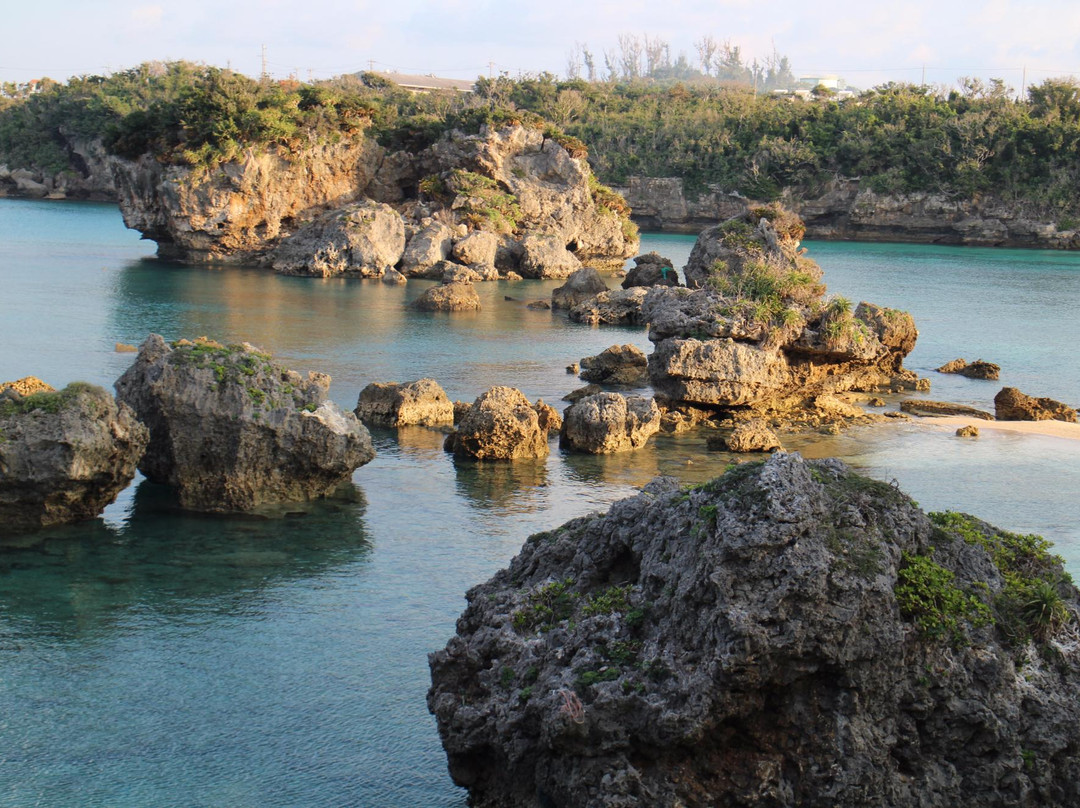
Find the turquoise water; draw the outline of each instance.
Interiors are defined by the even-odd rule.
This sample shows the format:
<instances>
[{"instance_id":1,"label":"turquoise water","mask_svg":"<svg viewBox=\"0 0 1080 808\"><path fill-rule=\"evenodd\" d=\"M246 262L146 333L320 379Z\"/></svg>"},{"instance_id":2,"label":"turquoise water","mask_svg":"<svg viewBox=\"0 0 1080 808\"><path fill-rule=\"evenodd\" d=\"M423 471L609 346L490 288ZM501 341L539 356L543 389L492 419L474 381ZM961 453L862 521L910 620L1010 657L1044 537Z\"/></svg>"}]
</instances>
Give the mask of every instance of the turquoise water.
<instances>
[{"instance_id":1,"label":"turquoise water","mask_svg":"<svg viewBox=\"0 0 1080 808\"><path fill-rule=\"evenodd\" d=\"M418 428L374 433L378 458L354 474L355 500L309 505L280 520L197 517L177 512L167 492L144 481L130 487L100 520L8 542L0 554L0 806L465 806L464 794L448 778L435 727L426 710L427 653L444 645L464 604L464 591L506 564L528 534L605 506L661 472L696 481L718 474L729 457L705 452L703 436L660 437L639 453L600 459L554 453L543 462L496 466L456 465L441 449L441 434ZM563 366L620 341L649 347L641 329L593 329L524 307L528 300L548 297L555 283L482 284L483 311L451 317L410 312L402 305L426 286L388 287L376 282L282 278L255 270L193 268L159 263L108 205L0 200L0 380L35 374L58 386L79 378L109 386L133 358L114 351L114 342L139 343L148 332L254 342L299 369L333 374L331 394L347 407L367 382L435 376L454 398L471 399L491 384L510 384L554 403L578 383ZM1003 366L1002 383L1080 404L1080 366L1070 349L1079 342L1080 255L884 245L810 243L832 292L910 310L922 332L909 365L923 373L956 356L994 360ZM955 507L1017 530L1040 532L1057 541L1074 572L1080 572L1080 530L1073 515L1080 492L1080 443L988 432L976 441L959 441L941 427L891 424L828 437L808 436L791 443L809 456L839 455L884 479L895 479L926 508ZM932 374L934 396L988 407L1000 384ZM692 238L650 235L644 245L684 263Z\"/></svg>"}]
</instances>

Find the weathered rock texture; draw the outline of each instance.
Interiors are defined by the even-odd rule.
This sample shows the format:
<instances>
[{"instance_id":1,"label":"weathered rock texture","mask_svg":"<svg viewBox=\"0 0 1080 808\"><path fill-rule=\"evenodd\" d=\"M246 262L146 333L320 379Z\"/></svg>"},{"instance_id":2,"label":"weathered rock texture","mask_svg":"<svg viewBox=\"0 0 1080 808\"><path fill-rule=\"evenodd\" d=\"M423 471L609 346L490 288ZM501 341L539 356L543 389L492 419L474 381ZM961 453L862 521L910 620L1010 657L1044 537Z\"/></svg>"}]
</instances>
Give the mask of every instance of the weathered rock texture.
<instances>
[{"instance_id":1,"label":"weathered rock texture","mask_svg":"<svg viewBox=\"0 0 1080 808\"><path fill-rule=\"evenodd\" d=\"M760 418L738 424L727 439L726 444L729 451L741 453L752 452L767 452L782 449L781 443L775 433Z\"/></svg>"},{"instance_id":2,"label":"weathered rock texture","mask_svg":"<svg viewBox=\"0 0 1080 808\"><path fill-rule=\"evenodd\" d=\"M571 309L601 293L608 291L608 287L596 269L589 267L585 267L571 274L565 284L553 290L552 295L552 309Z\"/></svg>"},{"instance_id":3,"label":"weathered rock texture","mask_svg":"<svg viewBox=\"0 0 1080 808\"><path fill-rule=\"evenodd\" d=\"M427 290L411 304L415 308L422 311L454 312L463 311L478 311L481 307L479 296L474 287L471 283L455 282L436 286Z\"/></svg>"},{"instance_id":4,"label":"weathered rock texture","mask_svg":"<svg viewBox=\"0 0 1080 808\"><path fill-rule=\"evenodd\" d=\"M972 407L953 403L920 399L906 399L901 401L899 407L901 411L920 416L963 416L976 418L984 420L994 420L994 415Z\"/></svg>"},{"instance_id":5,"label":"weathered rock texture","mask_svg":"<svg viewBox=\"0 0 1080 808\"><path fill-rule=\"evenodd\" d=\"M640 348L631 344L611 346L596 356L582 358L580 365L581 369L580 376L584 381L603 384L635 386L646 384L647 378L648 358Z\"/></svg>"},{"instance_id":6,"label":"weathered rock texture","mask_svg":"<svg viewBox=\"0 0 1080 808\"><path fill-rule=\"evenodd\" d=\"M403 383L371 383L361 391L354 413L360 420L370 424L393 427L407 425L439 426L452 424L454 420L454 406L442 388L434 379L425 378L416 381Z\"/></svg>"},{"instance_id":7,"label":"weathered rock texture","mask_svg":"<svg viewBox=\"0 0 1080 808\"><path fill-rule=\"evenodd\" d=\"M26 396L41 392L53 392L54 388L50 385L37 377L31 376L27 376L14 381L0 383L0 392L7 390L11 390L17 393L21 396Z\"/></svg>"},{"instance_id":8,"label":"weathered rock texture","mask_svg":"<svg viewBox=\"0 0 1080 808\"><path fill-rule=\"evenodd\" d=\"M444 447L459 457L476 460L511 460L545 457L549 452L547 428L541 428L538 412L523 394L515 388L496 386L479 396L462 416L454 432L447 436Z\"/></svg>"},{"instance_id":9,"label":"weathered rock texture","mask_svg":"<svg viewBox=\"0 0 1080 808\"><path fill-rule=\"evenodd\" d=\"M954 373L970 378L988 380L998 380L1000 375L1000 366L980 359L969 364L963 358L957 358L936 369L942 373Z\"/></svg>"},{"instance_id":10,"label":"weathered rock texture","mask_svg":"<svg viewBox=\"0 0 1080 808\"><path fill-rule=\"evenodd\" d=\"M622 288L629 288L637 286L650 287L658 285L671 286L680 286L681 282L671 260L659 255L655 251L634 258L634 267L630 269L621 284Z\"/></svg>"},{"instance_id":11,"label":"weathered rock texture","mask_svg":"<svg viewBox=\"0 0 1080 808\"><path fill-rule=\"evenodd\" d=\"M529 539L507 569L467 593L468 605L447 648L431 655L432 687L428 695L455 782L468 788L475 808L782 806L815 808L1071 806L1080 801L1080 653L1077 592L1042 548L957 513L932 521L894 487L854 475L839 461L804 461L797 455L776 454L764 464L742 464L715 481L687 491L665 477L601 515L583 517ZM1042 590L1056 617L1041 624L1033 611L1012 612L1023 599L1015 574ZM1028 547L1010 560L1008 548Z\"/></svg>"},{"instance_id":12,"label":"weathered rock texture","mask_svg":"<svg viewBox=\"0 0 1080 808\"><path fill-rule=\"evenodd\" d=\"M845 299L825 300L821 269L798 248L804 227L797 217L777 205L759 208L702 232L683 271L689 288L651 287L645 298L640 318L650 324L649 338L656 346L649 360L649 376L658 396L675 405L780 412L812 408L818 396L843 392L916 387L916 375L902 368L902 360L914 346L917 335L911 316L905 313L862 302L853 312Z\"/></svg>"},{"instance_id":13,"label":"weathered rock texture","mask_svg":"<svg viewBox=\"0 0 1080 808\"><path fill-rule=\"evenodd\" d=\"M598 325L641 325L645 323L643 317L642 308L648 290L640 286L628 289L619 289L602 292L577 304L569 312L569 319L576 322Z\"/></svg>"},{"instance_id":14,"label":"weathered rock texture","mask_svg":"<svg viewBox=\"0 0 1080 808\"><path fill-rule=\"evenodd\" d=\"M1063 403L1046 397L1035 398L1025 394L1015 388L1005 387L994 398L996 418L1003 421L1024 421L1057 420L1067 422L1077 422L1077 411Z\"/></svg>"},{"instance_id":15,"label":"weathered rock texture","mask_svg":"<svg viewBox=\"0 0 1080 808\"><path fill-rule=\"evenodd\" d=\"M954 199L941 194L919 193L896 195L880 194L862 186L859 180L843 179L830 183L819 196L812 198L786 193L783 201L806 221L807 235L814 239L830 239L1066 249L1080 249L1080 232L1070 228L1059 228L1056 220L1027 211L1024 206L986 193L971 199ZM711 186L698 195L685 194L681 178L655 178L633 177L623 192L633 210L635 220L645 229L697 233L719 220L742 215L754 202L719 186Z\"/></svg>"},{"instance_id":16,"label":"weathered rock texture","mask_svg":"<svg viewBox=\"0 0 1080 808\"><path fill-rule=\"evenodd\" d=\"M182 507L205 511L245 511L264 504L314 499L328 494L374 457L370 436L362 424L327 398L329 376L312 373L305 379L273 362L271 357L246 344L227 347L208 340L168 342L153 333L141 346L135 363L115 382L119 399L127 403L150 429L150 444L138 468L151 480L175 487Z\"/></svg>"},{"instance_id":17,"label":"weathered rock texture","mask_svg":"<svg viewBox=\"0 0 1080 808\"><path fill-rule=\"evenodd\" d=\"M405 276L423 276L434 265L451 256L486 277L494 277L494 268L531 277L564 277L585 262L614 267L633 254L639 238L616 197L596 191L587 162L536 129L513 124L500 129L482 128L478 135L452 131L420 152L389 152L365 132L293 152L284 147L247 152L244 161L226 163L208 171L182 166L164 166L148 154L135 161L109 158L126 224L158 242L160 255L192 261L270 263L287 272L325 274L341 270L376 275L395 263ZM403 230L391 214L396 212L403 221Z\"/></svg>"},{"instance_id":18,"label":"weathered rock texture","mask_svg":"<svg viewBox=\"0 0 1080 808\"><path fill-rule=\"evenodd\" d=\"M147 446L148 432L128 406L118 403L101 387L75 382L59 392L38 392L22 397L12 388L0 395L0 522L5 530L18 531L94 518L132 481L137 464Z\"/></svg>"},{"instance_id":19,"label":"weathered rock texture","mask_svg":"<svg viewBox=\"0 0 1080 808\"><path fill-rule=\"evenodd\" d=\"M565 412L559 446L569 450L593 454L609 454L633 450L643 447L651 436L660 430L661 413L653 399L637 396L627 397L611 392L602 392L576 400Z\"/></svg>"}]
</instances>

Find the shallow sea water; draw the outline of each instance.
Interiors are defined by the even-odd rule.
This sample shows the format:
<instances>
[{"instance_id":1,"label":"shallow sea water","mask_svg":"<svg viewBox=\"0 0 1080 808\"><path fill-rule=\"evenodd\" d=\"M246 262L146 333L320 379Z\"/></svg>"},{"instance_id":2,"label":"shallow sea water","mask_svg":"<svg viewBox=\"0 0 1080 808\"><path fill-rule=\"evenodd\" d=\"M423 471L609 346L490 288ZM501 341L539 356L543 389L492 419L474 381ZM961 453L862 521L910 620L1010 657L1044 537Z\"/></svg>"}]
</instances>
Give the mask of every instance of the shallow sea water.
<instances>
[{"instance_id":1,"label":"shallow sea water","mask_svg":"<svg viewBox=\"0 0 1080 808\"><path fill-rule=\"evenodd\" d=\"M426 656L450 638L467 589L506 564L529 534L606 506L662 472L696 483L720 473L731 456L706 452L704 435L660 436L639 453L603 458L553 454L543 461L510 465L455 464L441 449L441 433L417 428L373 433L379 456L354 474L354 499L291 507L283 518L212 518L178 512L166 491L138 479L98 521L5 541L0 554L0 806L465 806L464 792L453 785L424 699L428 684ZM482 312L451 316L414 313L404 307L426 284L391 287L368 281L283 278L245 267L212 269L162 264L108 205L0 200L0 379L36 374L58 387L77 378L109 386L133 359L114 350L114 342L139 343L148 332L254 342L296 369L330 372L333 398L349 409L367 382L435 376L453 398L471 399L493 384L508 384L553 403L579 384L563 367L617 342L649 347L643 329L593 329L524 305L548 296L558 281L481 284ZM910 310L922 333L908 364L935 384L929 396L988 408L1002 384L1079 404L1080 255L893 245L808 243L832 292ZM920 422L793 438L789 446L813 457L838 456L879 478L896 481L927 509L963 509L1009 529L1042 533L1055 541L1074 573L1080 572L1080 532L1073 505L1080 497L1080 442L985 431L977 441L956 440L951 431ZM1001 384L935 374L931 369L956 356L1002 364ZM683 264L694 240L688 236L653 235L642 244Z\"/></svg>"}]
</instances>

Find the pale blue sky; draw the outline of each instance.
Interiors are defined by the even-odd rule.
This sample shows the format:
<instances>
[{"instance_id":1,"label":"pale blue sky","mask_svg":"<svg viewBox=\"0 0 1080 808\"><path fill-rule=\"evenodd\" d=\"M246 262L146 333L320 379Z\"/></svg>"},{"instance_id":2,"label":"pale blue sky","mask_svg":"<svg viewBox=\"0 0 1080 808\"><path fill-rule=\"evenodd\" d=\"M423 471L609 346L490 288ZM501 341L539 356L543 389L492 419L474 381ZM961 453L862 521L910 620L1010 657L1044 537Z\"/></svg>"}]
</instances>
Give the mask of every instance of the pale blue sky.
<instances>
[{"instance_id":1,"label":"pale blue sky","mask_svg":"<svg viewBox=\"0 0 1080 808\"><path fill-rule=\"evenodd\" d=\"M705 34L740 45L746 55L764 57L774 48L789 56L797 74L839 73L855 86L867 87L889 80L920 82L935 84L952 85L959 76L1000 77L1019 87L1026 66L1028 84L1062 74L1080 74L1080 3L1066 0L972 0L968 2L912 0L903 3L730 0L531 0L443 0L434 3L411 0L215 0L41 0L6 4L0 56L0 81L23 81L45 75L62 80L74 74L107 72L155 59L188 59L258 74L264 44L270 74L323 77L368 68L422 72L469 79L488 71L488 63L511 74L549 70L562 76L576 41L587 43L601 64L604 50L615 50L619 33L659 35L694 62L694 42Z\"/></svg>"}]
</instances>

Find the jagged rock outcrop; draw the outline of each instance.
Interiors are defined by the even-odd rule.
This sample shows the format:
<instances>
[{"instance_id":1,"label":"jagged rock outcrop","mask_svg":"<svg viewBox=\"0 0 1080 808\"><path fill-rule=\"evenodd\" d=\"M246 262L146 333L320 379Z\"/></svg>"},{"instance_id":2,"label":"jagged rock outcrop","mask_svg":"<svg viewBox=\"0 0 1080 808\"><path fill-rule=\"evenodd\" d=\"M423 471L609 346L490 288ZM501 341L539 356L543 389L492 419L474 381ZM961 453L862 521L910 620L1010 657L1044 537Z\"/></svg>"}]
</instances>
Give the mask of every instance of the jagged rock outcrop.
<instances>
[{"instance_id":1,"label":"jagged rock outcrop","mask_svg":"<svg viewBox=\"0 0 1080 808\"><path fill-rule=\"evenodd\" d=\"M777 205L751 209L744 217L733 219L702 232L683 271L689 288L652 287L647 293L639 317L650 324L649 338L656 346L649 358L649 377L657 394L671 404L781 412L813 408L816 397L840 392L914 388L921 382L901 364L913 347L918 334L909 314L863 302L853 310L843 297L825 301L821 270L799 247L803 227L797 216Z\"/></svg>"},{"instance_id":2,"label":"jagged rock outcrop","mask_svg":"<svg viewBox=\"0 0 1080 808\"><path fill-rule=\"evenodd\" d=\"M1026 421L1057 420L1067 422L1077 422L1077 411L1059 401L1044 397L1036 398L1023 393L1016 388L1004 387L994 398L996 419L1003 421Z\"/></svg>"},{"instance_id":3,"label":"jagged rock outcrop","mask_svg":"<svg viewBox=\"0 0 1080 808\"><path fill-rule=\"evenodd\" d=\"M899 407L900 411L920 416L960 416L971 417L983 420L994 420L995 416L981 410L965 405L961 405L950 402L945 402L922 399L905 399L900 402Z\"/></svg>"},{"instance_id":4,"label":"jagged rock outcrop","mask_svg":"<svg viewBox=\"0 0 1080 808\"><path fill-rule=\"evenodd\" d=\"M412 303L413 307L422 311L443 312L478 311L481 307L479 296L472 283L454 282L431 287Z\"/></svg>"},{"instance_id":5,"label":"jagged rock outcrop","mask_svg":"<svg viewBox=\"0 0 1080 808\"><path fill-rule=\"evenodd\" d=\"M637 286L650 287L658 285L669 286L680 286L681 282L671 260L664 257L654 251L647 254L641 255L634 258L634 266L627 273L621 284L622 288L629 288Z\"/></svg>"},{"instance_id":6,"label":"jagged rock outcrop","mask_svg":"<svg viewBox=\"0 0 1080 808\"><path fill-rule=\"evenodd\" d=\"M362 130L337 141L293 149L274 146L245 152L244 159L205 169L163 164L149 154L134 160L109 158L126 224L158 242L161 256L199 262L277 263L304 272L322 262L336 267L342 247L333 241L337 259L330 255L320 222L334 217L336 209L362 202L389 204L403 217L406 242L398 267L405 276L424 276L431 267L452 255L486 278L495 276L492 268L534 277L565 277L584 262L615 267L635 252L639 240L618 197L598 192L587 163L538 129L512 124L495 130L485 125L477 135L452 130L424 150L389 152ZM305 259L300 246L309 243L321 254ZM303 233L287 247L281 243ZM369 266L381 265L382 256Z\"/></svg>"},{"instance_id":7,"label":"jagged rock outcrop","mask_svg":"<svg viewBox=\"0 0 1080 808\"><path fill-rule=\"evenodd\" d=\"M603 292L576 305L569 312L568 316L571 321L595 325L642 325L645 321L642 309L648 290L642 286L628 289L617 289Z\"/></svg>"},{"instance_id":8,"label":"jagged rock outcrop","mask_svg":"<svg viewBox=\"0 0 1080 808\"><path fill-rule=\"evenodd\" d=\"M61 127L49 135L59 140L67 152L69 161L68 167L58 171L44 170L37 167L0 165L0 197L9 196L35 198L113 201L117 200L117 191L109 165L109 157L101 139L90 139Z\"/></svg>"},{"instance_id":9,"label":"jagged rock outcrop","mask_svg":"<svg viewBox=\"0 0 1080 808\"><path fill-rule=\"evenodd\" d=\"M608 292L608 287L596 269L591 267L584 267L571 274L564 285L553 290L551 304L553 309L564 309L569 310L601 293Z\"/></svg>"},{"instance_id":10,"label":"jagged rock outcrop","mask_svg":"<svg viewBox=\"0 0 1080 808\"><path fill-rule=\"evenodd\" d=\"M585 381L601 384L632 386L639 386L647 383L648 358L640 348L631 344L611 346L595 356L583 358L580 363L580 378Z\"/></svg>"},{"instance_id":11,"label":"jagged rock outcrop","mask_svg":"<svg viewBox=\"0 0 1080 808\"><path fill-rule=\"evenodd\" d=\"M776 434L761 419L754 419L750 421L738 423L726 441L726 446L729 451L741 453L754 452L768 452L776 450L782 450L782 446Z\"/></svg>"},{"instance_id":12,"label":"jagged rock outcrop","mask_svg":"<svg viewBox=\"0 0 1080 808\"><path fill-rule=\"evenodd\" d=\"M325 277L342 274L350 274L362 277L380 277L400 261L405 247L405 229L401 215L388 205L365 200L323 214L281 242L271 255L272 266L278 273L294 275L312 275Z\"/></svg>"},{"instance_id":13,"label":"jagged rock outcrop","mask_svg":"<svg viewBox=\"0 0 1080 808\"><path fill-rule=\"evenodd\" d=\"M129 405L150 430L150 442L139 468L150 480L175 487L182 507L204 511L246 511L265 504L313 499L327 495L375 456L369 434L362 424L327 398L329 376L310 372L306 379L274 362L270 356L248 345L225 346L209 340L167 342L153 333L142 344L135 362L115 383L119 399Z\"/></svg>"},{"instance_id":14,"label":"jagged rock outcrop","mask_svg":"<svg viewBox=\"0 0 1080 808\"><path fill-rule=\"evenodd\" d=\"M12 386L0 393L0 523L8 531L20 531L94 518L130 483L148 442L148 432L128 406L116 402L108 392L97 386L74 382L60 391L36 391L23 396Z\"/></svg>"},{"instance_id":15,"label":"jagged rock outcrop","mask_svg":"<svg viewBox=\"0 0 1080 808\"><path fill-rule=\"evenodd\" d=\"M41 392L54 392L55 389L50 385L37 377L31 376L27 376L14 381L0 383L0 392L11 390L17 393L21 396L26 396Z\"/></svg>"},{"instance_id":16,"label":"jagged rock outcrop","mask_svg":"<svg viewBox=\"0 0 1080 808\"><path fill-rule=\"evenodd\" d=\"M662 477L602 515L586 516L530 538L508 568L471 590L454 638L430 657L432 687L428 695L455 782L467 788L474 808L581 808L799 805L809 808L1073 806L1080 798L1080 646L1077 642L1078 594L1044 546L957 513L928 516L895 487L858 476L836 460L809 461L781 452L762 464L742 464L710 483L688 489ZM1046 611L1021 606L1037 590Z\"/></svg>"},{"instance_id":17,"label":"jagged rock outcrop","mask_svg":"<svg viewBox=\"0 0 1080 808\"><path fill-rule=\"evenodd\" d=\"M463 414L454 432L447 435L444 448L458 457L475 460L513 460L545 457L549 452L547 429L541 428L538 413L521 391L511 387L496 386L481 394Z\"/></svg>"},{"instance_id":18,"label":"jagged rock outcrop","mask_svg":"<svg viewBox=\"0 0 1080 808\"><path fill-rule=\"evenodd\" d=\"M661 413L653 399L637 396L625 397L620 394L611 392L602 392L578 399L564 412L562 429L560 435L560 447L568 450L593 454L608 454L629 451L643 447L651 436L660 430Z\"/></svg>"},{"instance_id":19,"label":"jagged rock outcrop","mask_svg":"<svg viewBox=\"0 0 1080 808\"><path fill-rule=\"evenodd\" d=\"M403 383L371 383L361 391L354 413L361 421L369 424L392 427L407 425L439 426L452 424L454 420L454 406L443 389L434 379L424 378L416 381Z\"/></svg>"},{"instance_id":20,"label":"jagged rock outcrop","mask_svg":"<svg viewBox=\"0 0 1080 808\"><path fill-rule=\"evenodd\" d=\"M970 378L988 380L998 380L1000 375L1000 366L996 364L979 359L969 364L962 357L949 362L938 368L936 372L958 374Z\"/></svg>"}]
</instances>

